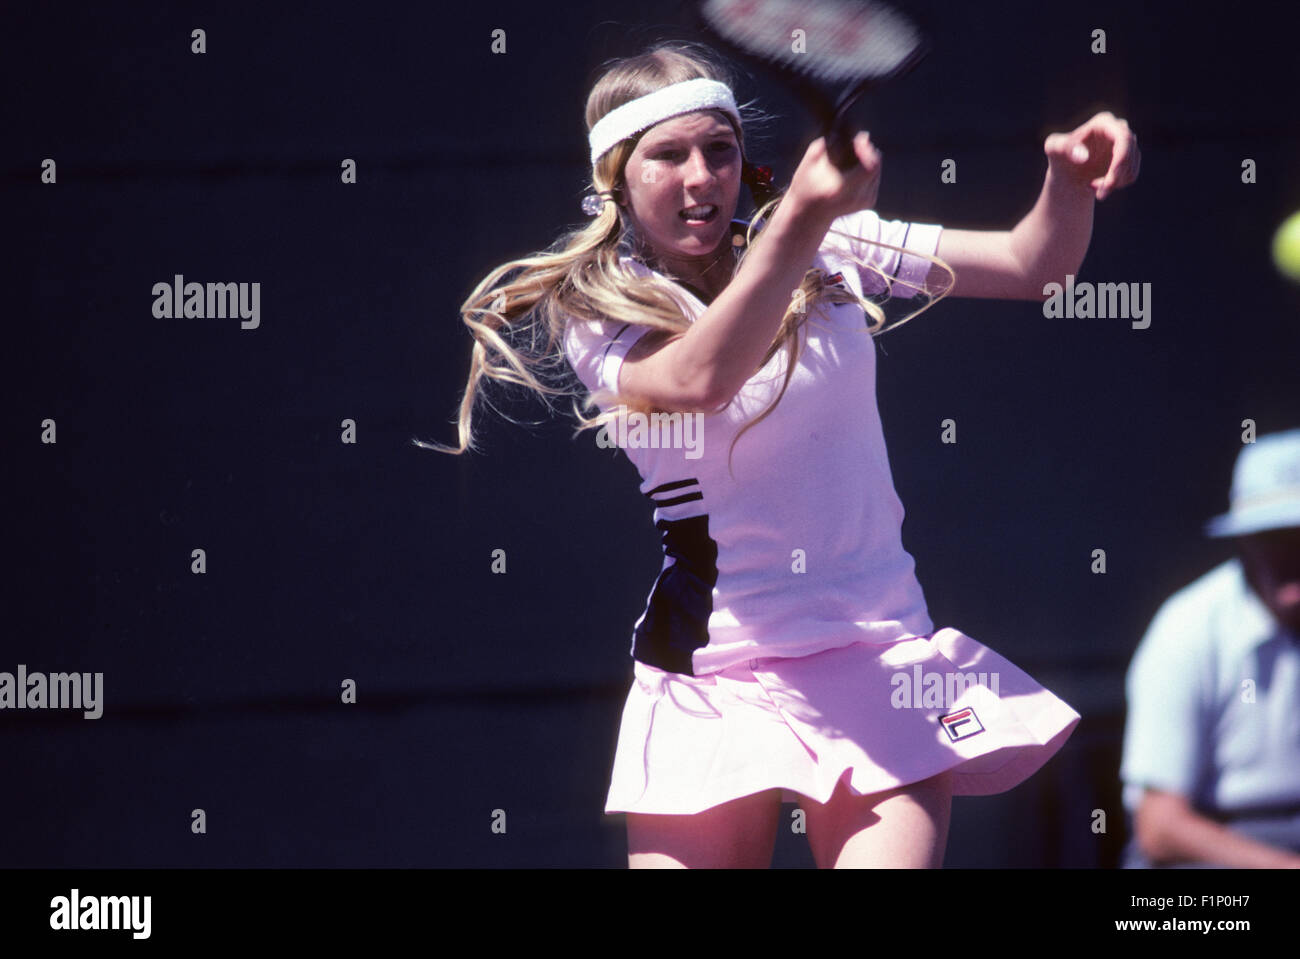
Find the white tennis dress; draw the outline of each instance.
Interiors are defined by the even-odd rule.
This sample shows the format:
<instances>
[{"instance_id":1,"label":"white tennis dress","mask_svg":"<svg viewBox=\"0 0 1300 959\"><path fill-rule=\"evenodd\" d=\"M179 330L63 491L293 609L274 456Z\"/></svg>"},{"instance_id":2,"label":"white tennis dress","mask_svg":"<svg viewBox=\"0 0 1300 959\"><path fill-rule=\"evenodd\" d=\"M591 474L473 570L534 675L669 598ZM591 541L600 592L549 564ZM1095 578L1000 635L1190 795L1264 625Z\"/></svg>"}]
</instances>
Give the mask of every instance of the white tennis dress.
<instances>
[{"instance_id":1,"label":"white tennis dress","mask_svg":"<svg viewBox=\"0 0 1300 959\"><path fill-rule=\"evenodd\" d=\"M769 787L825 801L843 775L857 792L879 791L955 768L958 794L999 792L1026 778L1060 747L1080 716L999 655L953 629L934 633L922 590L900 537L904 510L895 492L875 396L875 347L859 305L818 305L800 331L802 349L787 390L774 410L737 440L728 469L728 453L738 431L765 411L781 388L789 355L782 349L719 412L697 415L698 436L673 432L668 418L613 432L637 470L663 539L664 563L631 634L636 677L625 710L607 811L692 812ZM927 255L937 248L940 226L880 220L872 210L837 218L828 235L813 265L860 296L885 295L884 282L843 255L846 249L894 279L893 296L909 296L923 285L931 261L862 242L871 239ZM565 355L587 389L616 389L624 356L650 328L629 323L570 321L564 340ZM941 704L926 707L924 693L939 686L949 694ZM706 305L683 288L694 321ZM623 263L638 275L650 275L649 267L627 256ZM952 674L960 675L961 696L953 697Z\"/></svg>"}]
</instances>

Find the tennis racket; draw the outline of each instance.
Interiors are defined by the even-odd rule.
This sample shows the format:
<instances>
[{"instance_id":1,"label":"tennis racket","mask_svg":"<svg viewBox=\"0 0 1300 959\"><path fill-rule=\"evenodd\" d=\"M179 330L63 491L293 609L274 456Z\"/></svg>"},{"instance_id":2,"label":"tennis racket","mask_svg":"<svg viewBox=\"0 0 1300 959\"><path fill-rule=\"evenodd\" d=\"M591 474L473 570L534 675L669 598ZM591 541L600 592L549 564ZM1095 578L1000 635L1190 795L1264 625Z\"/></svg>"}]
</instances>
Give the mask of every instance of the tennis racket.
<instances>
[{"instance_id":1,"label":"tennis racket","mask_svg":"<svg viewBox=\"0 0 1300 959\"><path fill-rule=\"evenodd\" d=\"M858 128L849 115L850 108L866 93L908 72L924 57L928 46L921 30L902 14L877 0L697 0L697 17L701 30L731 55L766 68L797 93L822 125L829 156L839 169L847 169L858 162L851 143Z\"/></svg>"}]
</instances>

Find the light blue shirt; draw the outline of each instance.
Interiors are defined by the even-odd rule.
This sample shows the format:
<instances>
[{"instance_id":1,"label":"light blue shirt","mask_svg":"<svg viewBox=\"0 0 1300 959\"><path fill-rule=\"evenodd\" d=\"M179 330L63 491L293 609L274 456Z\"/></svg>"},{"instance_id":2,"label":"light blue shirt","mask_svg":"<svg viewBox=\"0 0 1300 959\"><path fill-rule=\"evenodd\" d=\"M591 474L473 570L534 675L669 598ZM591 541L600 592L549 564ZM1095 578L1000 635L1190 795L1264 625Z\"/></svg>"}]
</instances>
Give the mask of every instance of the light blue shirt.
<instances>
[{"instance_id":1,"label":"light blue shirt","mask_svg":"<svg viewBox=\"0 0 1300 959\"><path fill-rule=\"evenodd\" d=\"M1184 795L1199 812L1230 815L1264 807L1300 806L1300 642L1274 619L1247 583L1240 562L1233 558L1176 593L1160 608L1137 650L1127 676L1128 712L1121 769L1126 809L1135 812L1144 786Z\"/></svg>"}]
</instances>

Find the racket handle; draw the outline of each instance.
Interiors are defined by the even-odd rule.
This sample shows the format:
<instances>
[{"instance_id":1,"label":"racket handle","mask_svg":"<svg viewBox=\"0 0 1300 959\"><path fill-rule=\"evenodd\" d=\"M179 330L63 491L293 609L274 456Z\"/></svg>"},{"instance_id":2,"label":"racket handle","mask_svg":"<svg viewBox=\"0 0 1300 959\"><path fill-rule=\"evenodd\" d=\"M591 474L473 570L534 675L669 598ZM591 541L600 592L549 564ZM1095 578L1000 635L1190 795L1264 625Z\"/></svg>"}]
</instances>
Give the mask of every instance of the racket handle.
<instances>
[{"instance_id":1,"label":"racket handle","mask_svg":"<svg viewBox=\"0 0 1300 959\"><path fill-rule=\"evenodd\" d=\"M857 132L856 125L851 122L847 116L841 114L832 125L826 136L827 154L838 169L845 170L860 164L852 144Z\"/></svg>"}]
</instances>

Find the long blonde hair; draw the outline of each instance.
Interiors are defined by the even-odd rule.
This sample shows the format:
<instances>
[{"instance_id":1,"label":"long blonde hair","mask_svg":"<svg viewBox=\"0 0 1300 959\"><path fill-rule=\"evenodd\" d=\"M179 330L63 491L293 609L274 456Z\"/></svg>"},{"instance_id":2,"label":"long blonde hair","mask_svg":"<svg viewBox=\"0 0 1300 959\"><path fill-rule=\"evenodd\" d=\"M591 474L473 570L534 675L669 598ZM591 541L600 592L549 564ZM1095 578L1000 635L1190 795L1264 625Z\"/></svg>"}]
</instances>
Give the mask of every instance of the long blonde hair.
<instances>
[{"instance_id":1,"label":"long blonde hair","mask_svg":"<svg viewBox=\"0 0 1300 959\"><path fill-rule=\"evenodd\" d=\"M412 439L417 446L455 454L476 450L471 420L476 401L484 395L484 379L527 387L551 406L552 398L572 395L578 433L614 420L622 409L655 412L638 401L603 390L588 394L580 407L575 398L586 391L572 374L562 347L566 325L573 320L624 321L678 334L690 327L681 287L657 275L638 276L621 263L622 255L639 252L638 240L618 203L606 201L599 214L584 227L565 233L548 250L504 263L488 273L460 307L461 318L474 337L469 377L456 420L460 444L454 447ZM730 72L710 49L695 44L672 42L657 45L640 55L613 61L593 87L587 99L585 118L587 130L613 108L672 84L705 76L736 88ZM769 415L784 396L800 354L799 330L816 304L857 302L871 319L863 331L875 336L921 314L950 291L956 274L936 256L927 258L949 273L950 283L936 294L926 289L927 303L890 325L881 307L839 286L828 285L824 271L812 269L805 274L761 363L760 369L783 347L789 350L784 382L773 403L737 433L728 456L743 433ZM622 141L598 160L591 172L595 193L613 197L622 189L624 168L641 135ZM755 225L769 217L782 198L777 194L751 220L742 261L754 237ZM902 280L888 278L875 266L843 250L846 257L878 275L887 287ZM766 119L748 103L739 107L746 124ZM744 157L743 129L724 113L735 132ZM582 411L600 405L612 408L590 417ZM900 252L900 248L874 241L862 241ZM829 231L854 241L861 239L836 230Z\"/></svg>"}]
</instances>

